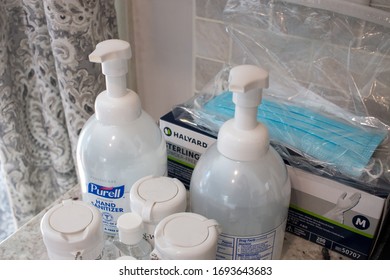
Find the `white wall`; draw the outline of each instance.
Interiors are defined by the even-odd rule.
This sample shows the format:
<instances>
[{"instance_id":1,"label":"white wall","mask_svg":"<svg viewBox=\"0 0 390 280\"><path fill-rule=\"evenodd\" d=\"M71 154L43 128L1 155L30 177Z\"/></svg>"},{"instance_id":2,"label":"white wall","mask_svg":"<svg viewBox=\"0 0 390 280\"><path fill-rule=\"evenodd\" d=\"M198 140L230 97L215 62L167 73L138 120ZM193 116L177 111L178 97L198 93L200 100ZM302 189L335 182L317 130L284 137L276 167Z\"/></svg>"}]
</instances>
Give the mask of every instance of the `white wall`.
<instances>
[{"instance_id":1,"label":"white wall","mask_svg":"<svg viewBox=\"0 0 390 280\"><path fill-rule=\"evenodd\" d=\"M189 99L193 94L193 21L194 5L193 0L131 0L132 8L133 28L132 32L134 43L133 49L135 61L136 89L141 99L144 109L156 120L169 111L173 106Z\"/></svg>"}]
</instances>

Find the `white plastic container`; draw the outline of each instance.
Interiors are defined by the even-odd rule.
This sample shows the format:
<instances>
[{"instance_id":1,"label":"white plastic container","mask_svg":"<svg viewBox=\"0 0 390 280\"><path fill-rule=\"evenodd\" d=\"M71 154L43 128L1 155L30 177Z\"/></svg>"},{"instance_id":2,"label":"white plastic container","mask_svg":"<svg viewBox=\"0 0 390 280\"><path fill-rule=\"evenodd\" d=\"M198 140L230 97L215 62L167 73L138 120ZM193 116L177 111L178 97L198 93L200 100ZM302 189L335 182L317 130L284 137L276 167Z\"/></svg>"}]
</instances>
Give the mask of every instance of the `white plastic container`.
<instances>
[{"instance_id":1,"label":"white plastic container","mask_svg":"<svg viewBox=\"0 0 390 280\"><path fill-rule=\"evenodd\" d=\"M219 224L214 220L207 218L195 213L186 212L173 214L163 219L157 226L155 232L155 247L151 255L151 260L215 260L218 237L220 230Z\"/></svg>"},{"instance_id":2,"label":"white plastic container","mask_svg":"<svg viewBox=\"0 0 390 280\"><path fill-rule=\"evenodd\" d=\"M152 250L152 246L143 238L144 229L142 219L138 214L134 213L125 213L118 218L117 223L118 231L119 229L118 235L114 241L114 245L119 249L119 256L129 256L139 260L146 260L150 259L150 254Z\"/></svg>"},{"instance_id":3,"label":"white plastic container","mask_svg":"<svg viewBox=\"0 0 390 280\"><path fill-rule=\"evenodd\" d=\"M104 245L104 238L101 214L96 208L82 201L64 200L63 202L53 207L46 212L41 221L41 232L43 237L43 241L46 247L49 259L56 260L90 260L101 259Z\"/></svg>"},{"instance_id":4,"label":"white plastic container","mask_svg":"<svg viewBox=\"0 0 390 280\"><path fill-rule=\"evenodd\" d=\"M107 40L98 44L95 51L89 57L92 62L102 63L102 70L106 77L106 90L99 94L95 103L95 113L85 124L80 135L77 148L77 164L83 200L95 206L101 211L104 225L104 231L108 234L113 235L117 234L116 221L120 215L130 211L130 205L129 194L131 186L139 179L148 175L165 175L167 171L167 161L166 144L156 123L147 113L142 110L140 100L136 93L126 88L127 61L132 56L129 43L119 40Z\"/></svg>"},{"instance_id":5,"label":"white plastic container","mask_svg":"<svg viewBox=\"0 0 390 280\"><path fill-rule=\"evenodd\" d=\"M153 247L154 245L154 232L157 225L163 218L175 213L184 212L187 206L187 195L185 186L177 179L163 176L147 176L137 181L132 187L130 193L130 203L132 212L138 213L142 218L145 230L144 237Z\"/></svg>"},{"instance_id":6,"label":"white plastic container","mask_svg":"<svg viewBox=\"0 0 390 280\"><path fill-rule=\"evenodd\" d=\"M262 98L262 88L268 87L268 72L252 65L242 65L231 69L229 81L229 88L233 93L233 100L236 105L235 117L223 124L219 132L217 142L211 146L200 158L192 175L190 187L190 201L191 211L216 220L222 227L217 254L217 259L279 259L281 255L291 191L291 186L286 167L278 153L269 144L268 129L262 124L257 122L257 110Z\"/></svg>"}]
</instances>

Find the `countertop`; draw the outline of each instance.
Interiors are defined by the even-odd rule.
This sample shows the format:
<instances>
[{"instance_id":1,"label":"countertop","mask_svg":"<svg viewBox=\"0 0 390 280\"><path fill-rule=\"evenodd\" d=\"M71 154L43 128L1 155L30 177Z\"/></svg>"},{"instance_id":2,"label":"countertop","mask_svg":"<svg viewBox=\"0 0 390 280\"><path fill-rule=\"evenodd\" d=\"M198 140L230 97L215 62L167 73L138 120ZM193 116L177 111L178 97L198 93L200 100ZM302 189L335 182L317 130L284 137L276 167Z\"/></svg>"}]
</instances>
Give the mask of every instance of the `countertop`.
<instances>
[{"instance_id":1,"label":"countertop","mask_svg":"<svg viewBox=\"0 0 390 280\"><path fill-rule=\"evenodd\" d=\"M0 260L47 260L48 258L46 250L42 238L40 230L40 222L44 214L53 206L65 199L80 199L80 190L77 185L56 201L37 215L0 244ZM307 260L340 259L349 259L344 256L301 238L286 232L283 247L282 260Z\"/></svg>"}]
</instances>

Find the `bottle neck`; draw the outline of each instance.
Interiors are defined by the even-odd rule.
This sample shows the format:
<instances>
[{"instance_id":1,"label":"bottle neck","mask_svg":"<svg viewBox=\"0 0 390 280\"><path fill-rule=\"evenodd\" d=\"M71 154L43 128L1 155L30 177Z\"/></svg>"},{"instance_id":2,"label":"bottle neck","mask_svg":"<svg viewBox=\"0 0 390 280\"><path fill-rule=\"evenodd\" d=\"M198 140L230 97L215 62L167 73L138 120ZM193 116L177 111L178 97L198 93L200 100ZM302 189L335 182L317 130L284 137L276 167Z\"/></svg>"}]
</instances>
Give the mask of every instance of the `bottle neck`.
<instances>
[{"instance_id":1,"label":"bottle neck","mask_svg":"<svg viewBox=\"0 0 390 280\"><path fill-rule=\"evenodd\" d=\"M95 103L95 107L96 119L100 121L106 125L129 125L130 122L134 121L140 117L142 113L142 110L140 100L137 94L130 90L126 90L126 94L121 97L113 97L105 90L97 96Z\"/></svg>"},{"instance_id":2,"label":"bottle neck","mask_svg":"<svg viewBox=\"0 0 390 280\"><path fill-rule=\"evenodd\" d=\"M235 111L234 121L234 125L236 129L245 130L250 130L254 129L258 125L257 116L257 107L248 107L236 106Z\"/></svg>"},{"instance_id":3,"label":"bottle neck","mask_svg":"<svg viewBox=\"0 0 390 280\"><path fill-rule=\"evenodd\" d=\"M106 74L105 78L106 84L106 89L110 97L121 97L125 95L127 93L126 76L107 76Z\"/></svg>"}]
</instances>

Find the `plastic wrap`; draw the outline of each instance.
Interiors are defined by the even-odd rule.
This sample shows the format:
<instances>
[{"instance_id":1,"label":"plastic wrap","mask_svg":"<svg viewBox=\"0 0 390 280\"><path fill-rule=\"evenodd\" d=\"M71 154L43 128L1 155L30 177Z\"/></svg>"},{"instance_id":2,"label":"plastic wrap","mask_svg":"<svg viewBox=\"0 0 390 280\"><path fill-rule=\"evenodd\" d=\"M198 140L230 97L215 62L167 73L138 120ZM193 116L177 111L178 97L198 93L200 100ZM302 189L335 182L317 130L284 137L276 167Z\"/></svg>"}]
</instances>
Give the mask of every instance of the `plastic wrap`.
<instances>
[{"instance_id":1,"label":"plastic wrap","mask_svg":"<svg viewBox=\"0 0 390 280\"><path fill-rule=\"evenodd\" d=\"M390 29L382 11L375 18L375 12L363 19L337 13L328 9L306 6L282 1L246 0L228 0L224 12L224 20L229 34L233 40L232 61L224 67L202 91L186 102L175 106L173 111L176 118L216 135L222 123L233 116L233 103L229 104L228 91L228 74L231 67L238 64L255 64L268 70L270 74L270 86L264 93L258 116L260 121L265 122L270 130L271 142L288 164L308 170L314 173L344 181L380 195L387 195L390 191L390 147L388 134L390 130L390 60L389 56L390 44Z\"/></svg>"}]
</instances>

